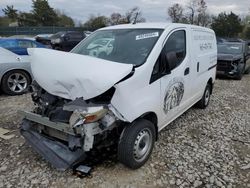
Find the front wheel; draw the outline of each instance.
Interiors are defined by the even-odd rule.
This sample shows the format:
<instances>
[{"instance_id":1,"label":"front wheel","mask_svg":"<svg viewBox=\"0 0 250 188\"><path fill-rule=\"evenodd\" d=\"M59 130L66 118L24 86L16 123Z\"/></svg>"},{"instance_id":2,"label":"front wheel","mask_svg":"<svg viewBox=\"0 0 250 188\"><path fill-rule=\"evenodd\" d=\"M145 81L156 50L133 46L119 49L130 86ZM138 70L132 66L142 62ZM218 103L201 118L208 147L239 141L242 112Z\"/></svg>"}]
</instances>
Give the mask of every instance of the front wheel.
<instances>
[{"instance_id":1,"label":"front wheel","mask_svg":"<svg viewBox=\"0 0 250 188\"><path fill-rule=\"evenodd\" d=\"M149 158L153 149L156 138L156 131L154 126L150 121L144 119L136 120L136 121L130 125L126 127L121 135L120 140L118 146L118 160L126 166L132 169L136 169L144 165Z\"/></svg>"},{"instance_id":2,"label":"front wheel","mask_svg":"<svg viewBox=\"0 0 250 188\"><path fill-rule=\"evenodd\" d=\"M204 109L209 105L211 93L212 88L211 84L208 83L206 86L204 93L200 101L198 101L197 105L199 108Z\"/></svg>"},{"instance_id":3,"label":"front wheel","mask_svg":"<svg viewBox=\"0 0 250 188\"><path fill-rule=\"evenodd\" d=\"M240 64L238 68L238 73L236 75L235 79L237 80L241 80L245 71L246 64L244 63L245 64Z\"/></svg>"}]
</instances>

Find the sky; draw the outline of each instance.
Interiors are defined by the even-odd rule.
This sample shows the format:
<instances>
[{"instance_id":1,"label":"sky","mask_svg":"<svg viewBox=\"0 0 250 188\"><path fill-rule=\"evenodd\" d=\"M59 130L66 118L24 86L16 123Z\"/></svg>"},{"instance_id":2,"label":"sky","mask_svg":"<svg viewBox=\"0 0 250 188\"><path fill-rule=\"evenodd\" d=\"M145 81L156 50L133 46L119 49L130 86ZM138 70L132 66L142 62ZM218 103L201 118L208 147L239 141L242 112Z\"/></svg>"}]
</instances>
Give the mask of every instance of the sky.
<instances>
[{"instance_id":1,"label":"sky","mask_svg":"<svg viewBox=\"0 0 250 188\"><path fill-rule=\"evenodd\" d=\"M83 24L91 15L99 15L110 16L111 13L116 12L123 14L129 9L135 6L139 6L142 11L144 17L150 22L154 22L169 21L167 14L167 10L172 4L177 3L183 4L185 6L189 0L132 0L48 0L51 7L58 9L62 11L73 18L77 22L81 21ZM213 14L217 14L223 11L228 12L232 11L237 14L241 16L250 13L250 0L206 0L207 5L209 13ZM14 7L20 11L29 12L31 9L32 0L0 0L0 10L1 10L8 5L14 5ZM2 11L0 11L0 15L4 15Z\"/></svg>"}]
</instances>

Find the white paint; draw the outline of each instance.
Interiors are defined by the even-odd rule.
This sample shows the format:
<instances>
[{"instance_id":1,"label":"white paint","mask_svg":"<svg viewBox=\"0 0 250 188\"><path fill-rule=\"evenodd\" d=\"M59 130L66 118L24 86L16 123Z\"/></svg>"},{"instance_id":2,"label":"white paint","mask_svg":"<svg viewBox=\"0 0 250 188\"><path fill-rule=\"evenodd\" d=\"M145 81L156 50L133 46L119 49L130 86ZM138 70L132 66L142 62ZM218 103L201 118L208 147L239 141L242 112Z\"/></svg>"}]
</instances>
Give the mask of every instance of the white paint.
<instances>
[{"instance_id":1,"label":"white paint","mask_svg":"<svg viewBox=\"0 0 250 188\"><path fill-rule=\"evenodd\" d=\"M29 60L29 56L24 56L26 55L22 56L18 55L4 48L0 47L0 63L10 63L25 62L29 62L30 58Z\"/></svg>"},{"instance_id":2,"label":"white paint","mask_svg":"<svg viewBox=\"0 0 250 188\"><path fill-rule=\"evenodd\" d=\"M32 70L35 78L40 85L51 94L70 99L74 99L81 96L85 99L89 99L99 95L106 91L113 86L116 88L114 95L111 101L110 108L117 117L121 120L131 122L146 113L151 112L156 114L158 122L158 129L159 131L187 110L194 104L201 99L207 83L211 77L214 83L216 69L207 70L212 66L216 64L217 51L215 35L213 31L209 29L196 26L181 24L160 24L145 23L141 24L134 24L122 25L104 28L99 30L118 29L148 29L159 28L164 30L152 50L144 64L135 69L133 76L117 84L116 83L126 76L132 69L132 65L118 63L87 56L44 49L36 49L29 51L32 56ZM179 30L185 30L186 34L187 51L186 56L182 63L169 74L164 76L150 84L150 80L153 68L158 58L165 43L171 34ZM180 103L166 113L164 111L164 100L167 90L171 81L176 79L182 80L184 87L184 93ZM200 48L201 44L210 43L209 48ZM184 77L184 73L187 67L190 69L189 74ZM197 73L197 63L200 62L200 71Z\"/></svg>"},{"instance_id":3,"label":"white paint","mask_svg":"<svg viewBox=\"0 0 250 188\"><path fill-rule=\"evenodd\" d=\"M105 60L100 59L93 57L70 53L47 49L37 48L35 49L28 49L28 51L31 56L31 67L34 78L39 84L43 88L50 93L57 96L64 98L73 100L79 97L82 97L86 100L92 98L101 94L106 91L123 78L130 73L132 69L132 65L113 62Z\"/></svg>"}]
</instances>

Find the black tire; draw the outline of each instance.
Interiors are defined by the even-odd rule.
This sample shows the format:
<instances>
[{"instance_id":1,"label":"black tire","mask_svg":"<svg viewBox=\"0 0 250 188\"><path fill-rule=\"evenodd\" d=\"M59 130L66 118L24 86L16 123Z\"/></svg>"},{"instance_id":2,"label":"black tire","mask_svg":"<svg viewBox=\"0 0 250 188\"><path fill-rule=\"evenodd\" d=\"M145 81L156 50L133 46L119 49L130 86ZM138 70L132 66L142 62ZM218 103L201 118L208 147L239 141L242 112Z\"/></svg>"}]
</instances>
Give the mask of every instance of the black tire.
<instances>
[{"instance_id":1,"label":"black tire","mask_svg":"<svg viewBox=\"0 0 250 188\"><path fill-rule=\"evenodd\" d=\"M1 88L3 92L9 95L20 95L25 93L28 91L28 87L31 83L31 79L29 75L25 72L21 70L13 70L8 72L3 76L1 84ZM19 74L19 79L18 77ZM15 89L14 87L15 84ZM19 82L19 86L18 84Z\"/></svg>"},{"instance_id":2,"label":"black tire","mask_svg":"<svg viewBox=\"0 0 250 188\"><path fill-rule=\"evenodd\" d=\"M208 83L206 86L204 93L200 101L198 101L197 106L198 108L203 109L204 109L209 105L210 99L212 88L211 84Z\"/></svg>"},{"instance_id":3,"label":"black tire","mask_svg":"<svg viewBox=\"0 0 250 188\"><path fill-rule=\"evenodd\" d=\"M238 66L240 67L237 69L239 69L237 74L235 78L237 80L241 80L245 71L246 64L244 63Z\"/></svg>"},{"instance_id":4,"label":"black tire","mask_svg":"<svg viewBox=\"0 0 250 188\"><path fill-rule=\"evenodd\" d=\"M241 80L243 76L243 73L241 72L239 73L235 76L236 81L237 80Z\"/></svg>"},{"instance_id":5,"label":"black tire","mask_svg":"<svg viewBox=\"0 0 250 188\"><path fill-rule=\"evenodd\" d=\"M154 126L150 121L143 119L139 119L134 122L130 125L124 128L123 132L120 137L120 140L118 146L118 160L123 164L128 167L132 169L136 169L142 166L146 163L150 156L153 149L156 138L156 131ZM137 153L137 152L141 152L142 153ZM134 149L137 148L138 146L138 149Z\"/></svg>"},{"instance_id":6,"label":"black tire","mask_svg":"<svg viewBox=\"0 0 250 188\"><path fill-rule=\"evenodd\" d=\"M245 69L245 74L250 74L250 65L249 67Z\"/></svg>"}]
</instances>

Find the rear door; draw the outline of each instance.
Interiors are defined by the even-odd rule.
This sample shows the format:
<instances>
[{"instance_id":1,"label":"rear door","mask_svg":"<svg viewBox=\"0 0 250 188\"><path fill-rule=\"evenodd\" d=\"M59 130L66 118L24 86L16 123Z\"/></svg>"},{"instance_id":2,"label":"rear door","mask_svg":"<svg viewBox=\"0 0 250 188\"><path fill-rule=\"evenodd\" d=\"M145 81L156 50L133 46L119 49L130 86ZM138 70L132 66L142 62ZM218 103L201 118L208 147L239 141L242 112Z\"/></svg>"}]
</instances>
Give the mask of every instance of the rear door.
<instances>
[{"instance_id":1,"label":"rear door","mask_svg":"<svg viewBox=\"0 0 250 188\"><path fill-rule=\"evenodd\" d=\"M166 75L161 78L161 92L162 110L165 121L166 124L173 120L189 106L192 102L189 97L192 96L192 91L191 87L193 80L191 80L191 76L190 71L191 71L189 46L190 46L188 38L189 34L189 30L183 27L175 30L171 32L168 36L165 44L163 49L165 52L165 54L174 52L176 54L177 62L177 66L171 70L171 74Z\"/></svg>"}]
</instances>

